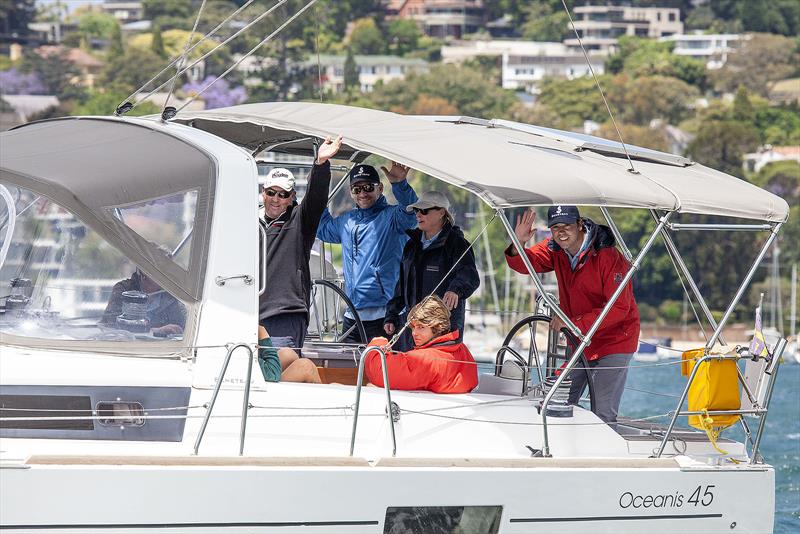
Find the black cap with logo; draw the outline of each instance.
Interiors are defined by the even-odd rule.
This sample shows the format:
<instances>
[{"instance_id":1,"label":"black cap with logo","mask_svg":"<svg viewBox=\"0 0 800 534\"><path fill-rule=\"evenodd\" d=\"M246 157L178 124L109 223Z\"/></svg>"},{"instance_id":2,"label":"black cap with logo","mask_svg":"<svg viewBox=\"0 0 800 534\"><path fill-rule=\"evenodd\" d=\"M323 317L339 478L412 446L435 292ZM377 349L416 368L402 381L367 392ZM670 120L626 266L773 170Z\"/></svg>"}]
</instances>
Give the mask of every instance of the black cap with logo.
<instances>
[{"instance_id":1,"label":"black cap with logo","mask_svg":"<svg viewBox=\"0 0 800 534\"><path fill-rule=\"evenodd\" d=\"M349 180L351 184L358 182L363 182L380 183L380 178L376 169L370 165L357 165L352 169Z\"/></svg>"},{"instance_id":2,"label":"black cap with logo","mask_svg":"<svg viewBox=\"0 0 800 534\"><path fill-rule=\"evenodd\" d=\"M547 218L548 216L547 226L551 227L557 224L572 224L577 222L580 218L579 210L576 206L568 205L555 205L557 206L552 206L548 209Z\"/></svg>"}]
</instances>

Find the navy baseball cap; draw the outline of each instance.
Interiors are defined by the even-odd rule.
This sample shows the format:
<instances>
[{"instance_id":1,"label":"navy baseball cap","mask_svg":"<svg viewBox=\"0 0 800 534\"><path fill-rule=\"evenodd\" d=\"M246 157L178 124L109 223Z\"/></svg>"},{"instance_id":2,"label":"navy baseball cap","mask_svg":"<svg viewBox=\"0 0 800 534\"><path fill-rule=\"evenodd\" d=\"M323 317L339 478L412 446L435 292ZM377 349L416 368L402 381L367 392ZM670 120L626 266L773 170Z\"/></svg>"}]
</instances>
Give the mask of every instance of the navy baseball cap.
<instances>
[{"instance_id":1,"label":"navy baseball cap","mask_svg":"<svg viewBox=\"0 0 800 534\"><path fill-rule=\"evenodd\" d=\"M572 224L577 222L580 218L579 210L576 206L566 205L555 205L557 206L552 206L548 209L547 218L548 216L547 226L551 227L557 224Z\"/></svg>"},{"instance_id":2,"label":"navy baseball cap","mask_svg":"<svg viewBox=\"0 0 800 534\"><path fill-rule=\"evenodd\" d=\"M376 169L370 165L363 165L359 164L353 168L350 175L350 183L363 182L380 183L380 178Z\"/></svg>"}]
</instances>

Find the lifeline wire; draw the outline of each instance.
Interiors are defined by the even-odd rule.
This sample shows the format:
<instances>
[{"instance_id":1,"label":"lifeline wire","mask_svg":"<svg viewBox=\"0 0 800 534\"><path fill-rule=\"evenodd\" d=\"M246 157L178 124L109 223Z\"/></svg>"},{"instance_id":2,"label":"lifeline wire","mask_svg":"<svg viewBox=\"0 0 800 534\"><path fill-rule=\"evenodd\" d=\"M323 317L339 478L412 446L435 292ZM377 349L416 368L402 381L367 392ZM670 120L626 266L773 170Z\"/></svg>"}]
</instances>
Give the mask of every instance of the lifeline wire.
<instances>
[{"instance_id":1,"label":"lifeline wire","mask_svg":"<svg viewBox=\"0 0 800 534\"><path fill-rule=\"evenodd\" d=\"M204 8L206 4L206 0L203 0L200 7L194 24L185 44L183 52L181 55L176 67L176 75L172 77L171 83L161 111L162 115L162 122L170 97L172 96L177 78L183 64L186 59L191 42L196 31Z\"/></svg>"},{"instance_id":2,"label":"lifeline wire","mask_svg":"<svg viewBox=\"0 0 800 534\"><path fill-rule=\"evenodd\" d=\"M614 117L598 79L589 59L588 54L576 29L569 9L566 4L566 0L561 0L564 8L568 16L572 29L575 34L594 80L599 91L617 134L619 138L626 156L629 162L631 172L638 174L633 165L632 160L628 152L627 147L623 139Z\"/></svg>"},{"instance_id":3,"label":"lifeline wire","mask_svg":"<svg viewBox=\"0 0 800 534\"><path fill-rule=\"evenodd\" d=\"M228 74L246 59L254 53L303 13L319 0L310 0L306 5L293 15L246 54L232 65L224 72L203 88L196 94L185 102L181 107L176 110L177 113L184 109L218 81Z\"/></svg>"},{"instance_id":4,"label":"lifeline wire","mask_svg":"<svg viewBox=\"0 0 800 534\"><path fill-rule=\"evenodd\" d=\"M245 9L256 0L249 0L221 22L214 28L206 34L196 43L189 48L186 52L186 55L193 50L215 33L234 17ZM153 82L160 76L179 61L182 56L177 56L171 60L169 64L166 66L157 74L145 83L120 103L117 108L118 109L126 102L128 102L142 92L143 89L149 84ZM145 101L152 93L152 92L145 97ZM115 115L122 114L115 111ZM133 104L134 107L139 104Z\"/></svg>"}]
</instances>

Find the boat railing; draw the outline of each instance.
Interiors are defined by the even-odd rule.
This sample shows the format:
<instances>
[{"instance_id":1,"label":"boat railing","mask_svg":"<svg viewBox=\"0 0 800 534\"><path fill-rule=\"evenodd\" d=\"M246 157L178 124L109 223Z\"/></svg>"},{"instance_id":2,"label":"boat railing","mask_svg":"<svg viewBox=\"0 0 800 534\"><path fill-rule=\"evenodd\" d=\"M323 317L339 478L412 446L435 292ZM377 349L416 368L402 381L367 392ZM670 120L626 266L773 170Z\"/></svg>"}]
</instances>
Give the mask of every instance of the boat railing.
<instances>
[{"instance_id":1,"label":"boat railing","mask_svg":"<svg viewBox=\"0 0 800 534\"><path fill-rule=\"evenodd\" d=\"M758 451L765 426L766 419L777 375L781 357L787 343L785 339L780 339L776 345L771 359L763 356L752 357L756 359L764 359L767 363L758 381L766 380L763 406L759 406L758 398L749 387L737 365L737 377L745 392L754 408L750 409L694 411L681 409L686 400L691 386L702 363L714 360L732 360L737 362L744 357L740 353L728 354L708 354L699 359L694 365L682 394L675 409L672 413L672 417L658 449L654 456L659 459L662 455L674 429L678 416L684 416L701 415L705 416L724 415L750 415L759 417L759 425L752 446L750 461L751 465L759 462L759 456ZM742 421L746 434L750 435L749 428L742 417Z\"/></svg>"},{"instance_id":2,"label":"boat railing","mask_svg":"<svg viewBox=\"0 0 800 534\"><path fill-rule=\"evenodd\" d=\"M395 420L388 377L388 373L385 350L381 347L375 346L367 346L360 356L358 370L354 408L354 414L351 437L350 450L350 456L352 457L354 452L357 428L360 407L361 393L363 386L364 369L366 356L371 352L378 352L380 356L384 387L386 398L386 412L389 420L392 442L392 457L396 456L396 437L394 424Z\"/></svg>"},{"instance_id":3,"label":"boat railing","mask_svg":"<svg viewBox=\"0 0 800 534\"><path fill-rule=\"evenodd\" d=\"M240 425L240 442L239 455L243 456L248 411L250 406L249 402L251 383L254 351L252 347L246 343L238 343L229 346L226 356L224 360L210 400L206 407L206 413L204 417L194 445L194 454L197 455L201 443L213 410L230 362L233 352L240 347L245 348L248 352L248 363L243 400L242 413Z\"/></svg>"}]
</instances>

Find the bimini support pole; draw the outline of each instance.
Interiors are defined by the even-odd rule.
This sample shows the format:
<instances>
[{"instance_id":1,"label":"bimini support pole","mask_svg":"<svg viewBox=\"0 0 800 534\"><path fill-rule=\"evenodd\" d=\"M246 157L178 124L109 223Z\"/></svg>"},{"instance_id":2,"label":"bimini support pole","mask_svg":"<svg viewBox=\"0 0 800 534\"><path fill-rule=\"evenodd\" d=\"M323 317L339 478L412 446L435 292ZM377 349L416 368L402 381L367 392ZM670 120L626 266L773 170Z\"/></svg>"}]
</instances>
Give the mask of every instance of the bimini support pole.
<instances>
[{"instance_id":1,"label":"bimini support pole","mask_svg":"<svg viewBox=\"0 0 800 534\"><path fill-rule=\"evenodd\" d=\"M539 293L551 309L564 323L569 330L577 337L582 340L583 335L578 328L566 315L555 302L551 296L547 294L532 265L525 252L524 246L517 237L513 227L502 209L496 209L497 214L503 223L518 253L529 273L530 277Z\"/></svg>"},{"instance_id":2,"label":"bimini support pole","mask_svg":"<svg viewBox=\"0 0 800 534\"><path fill-rule=\"evenodd\" d=\"M669 212L660 219L656 227L632 263L629 269L589 330L557 379L544 398L541 407L541 413L543 424L543 444L542 453L544 457L551 457L547 423L547 406L563 381L569 374L581 356L612 307L639 268L644 257L649 251L658 235L663 231L673 212Z\"/></svg>"},{"instance_id":3,"label":"bimini support pole","mask_svg":"<svg viewBox=\"0 0 800 534\"><path fill-rule=\"evenodd\" d=\"M743 295L769 248L775 240L780 229L783 223L777 223L772 229L771 233L748 272L711 337L706 344L706 349L710 350L719 338L722 330L739 301Z\"/></svg>"},{"instance_id":4,"label":"bimini support pole","mask_svg":"<svg viewBox=\"0 0 800 534\"><path fill-rule=\"evenodd\" d=\"M608 210L605 206L601 206L600 209L623 254L628 261L632 261L633 256L616 224Z\"/></svg>"},{"instance_id":5,"label":"bimini support pole","mask_svg":"<svg viewBox=\"0 0 800 534\"><path fill-rule=\"evenodd\" d=\"M668 230L662 233L662 237L666 248L680 277L681 273L686 280L693 294L697 300L705 316L712 328L716 329L717 323L703 296L675 244ZM650 210L651 215L656 222L658 221L658 213L654 210ZM705 330L702 324L699 325L705 337Z\"/></svg>"}]
</instances>

